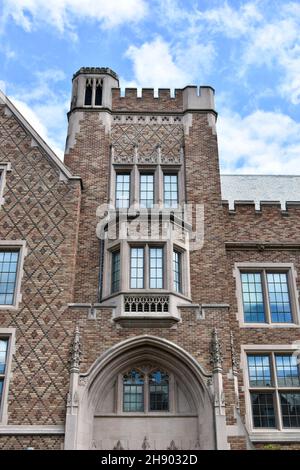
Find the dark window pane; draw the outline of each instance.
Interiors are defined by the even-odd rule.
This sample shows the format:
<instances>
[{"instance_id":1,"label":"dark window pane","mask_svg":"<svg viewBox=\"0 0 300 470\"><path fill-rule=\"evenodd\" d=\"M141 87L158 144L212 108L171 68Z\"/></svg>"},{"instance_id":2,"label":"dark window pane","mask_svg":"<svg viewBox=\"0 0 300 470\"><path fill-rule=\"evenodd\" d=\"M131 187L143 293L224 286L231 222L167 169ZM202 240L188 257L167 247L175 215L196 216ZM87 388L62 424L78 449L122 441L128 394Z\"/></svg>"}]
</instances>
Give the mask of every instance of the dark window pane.
<instances>
[{"instance_id":1,"label":"dark window pane","mask_svg":"<svg viewBox=\"0 0 300 470\"><path fill-rule=\"evenodd\" d=\"M96 106L101 106L102 104L102 85L101 81L97 81L96 86L95 103Z\"/></svg>"},{"instance_id":2,"label":"dark window pane","mask_svg":"<svg viewBox=\"0 0 300 470\"><path fill-rule=\"evenodd\" d=\"M282 413L283 427L288 428L300 427L300 393L280 393L281 411Z\"/></svg>"},{"instance_id":3,"label":"dark window pane","mask_svg":"<svg viewBox=\"0 0 300 470\"><path fill-rule=\"evenodd\" d=\"M275 428L276 426L275 414L273 397L273 393L251 393L252 411L253 419L253 423L254 427L261 428Z\"/></svg>"},{"instance_id":4,"label":"dark window pane","mask_svg":"<svg viewBox=\"0 0 300 470\"><path fill-rule=\"evenodd\" d=\"M169 378L167 374L158 370L153 372L149 375L149 384L150 404L149 402L150 411L169 411Z\"/></svg>"},{"instance_id":5,"label":"dark window pane","mask_svg":"<svg viewBox=\"0 0 300 470\"><path fill-rule=\"evenodd\" d=\"M144 378L142 374L134 369L132 369L129 373L123 376L123 411L130 412L144 412Z\"/></svg>"},{"instance_id":6,"label":"dark window pane","mask_svg":"<svg viewBox=\"0 0 300 470\"><path fill-rule=\"evenodd\" d=\"M155 247L151 247L149 250L149 258L150 256L149 263L150 273L149 277L150 281L150 288L163 288L163 249L159 247L159 248Z\"/></svg>"},{"instance_id":7,"label":"dark window pane","mask_svg":"<svg viewBox=\"0 0 300 470\"><path fill-rule=\"evenodd\" d=\"M85 105L91 105L92 103L92 84L88 82L86 83L85 98Z\"/></svg>"},{"instance_id":8,"label":"dark window pane","mask_svg":"<svg viewBox=\"0 0 300 470\"><path fill-rule=\"evenodd\" d=\"M267 273L267 279L269 299L271 315L272 322L279 322L288 323L292 322L292 313L291 309L289 293L288 284L288 277L287 273Z\"/></svg>"},{"instance_id":9,"label":"dark window pane","mask_svg":"<svg viewBox=\"0 0 300 470\"><path fill-rule=\"evenodd\" d=\"M170 208L176 208L178 205L178 175L176 174L164 174L164 203L165 207Z\"/></svg>"},{"instance_id":10,"label":"dark window pane","mask_svg":"<svg viewBox=\"0 0 300 470\"><path fill-rule=\"evenodd\" d=\"M262 283L261 273L241 273L244 313L245 322L252 322L265 323L265 313L263 296Z\"/></svg>"},{"instance_id":11,"label":"dark window pane","mask_svg":"<svg viewBox=\"0 0 300 470\"><path fill-rule=\"evenodd\" d=\"M0 254L0 305L12 305L14 300L14 296L16 283L17 271L19 252L17 251L12 252L8 251L2 251Z\"/></svg>"},{"instance_id":12,"label":"dark window pane","mask_svg":"<svg viewBox=\"0 0 300 470\"><path fill-rule=\"evenodd\" d=\"M123 174L119 173L116 176L116 208L129 208L130 202L130 174L128 173Z\"/></svg>"},{"instance_id":13,"label":"dark window pane","mask_svg":"<svg viewBox=\"0 0 300 470\"><path fill-rule=\"evenodd\" d=\"M8 339L0 339L0 374L5 374L7 356L8 344Z\"/></svg>"},{"instance_id":14,"label":"dark window pane","mask_svg":"<svg viewBox=\"0 0 300 470\"><path fill-rule=\"evenodd\" d=\"M144 248L140 248L134 247L136 248L131 248L131 254L130 277L130 287L133 288L137 289L138 288L143 289L144 287Z\"/></svg>"},{"instance_id":15,"label":"dark window pane","mask_svg":"<svg viewBox=\"0 0 300 470\"><path fill-rule=\"evenodd\" d=\"M152 208L154 203L154 175L152 174L141 174L140 177L140 205L143 207L148 208Z\"/></svg>"},{"instance_id":16,"label":"dark window pane","mask_svg":"<svg viewBox=\"0 0 300 470\"><path fill-rule=\"evenodd\" d=\"M0 404L1 406L2 396L3 390L4 380L3 378L0 378Z\"/></svg>"},{"instance_id":17,"label":"dark window pane","mask_svg":"<svg viewBox=\"0 0 300 470\"><path fill-rule=\"evenodd\" d=\"M121 252L117 251L112 253L112 293L116 292L120 290L120 253Z\"/></svg>"},{"instance_id":18,"label":"dark window pane","mask_svg":"<svg viewBox=\"0 0 300 470\"><path fill-rule=\"evenodd\" d=\"M248 355L248 360L249 382L251 387L259 386L271 386L272 384L270 364L270 360L269 356L265 355Z\"/></svg>"},{"instance_id":19,"label":"dark window pane","mask_svg":"<svg viewBox=\"0 0 300 470\"><path fill-rule=\"evenodd\" d=\"M173 270L174 284L174 288L176 292L181 292L181 253L177 252L179 251L174 250L173 253Z\"/></svg>"}]
</instances>

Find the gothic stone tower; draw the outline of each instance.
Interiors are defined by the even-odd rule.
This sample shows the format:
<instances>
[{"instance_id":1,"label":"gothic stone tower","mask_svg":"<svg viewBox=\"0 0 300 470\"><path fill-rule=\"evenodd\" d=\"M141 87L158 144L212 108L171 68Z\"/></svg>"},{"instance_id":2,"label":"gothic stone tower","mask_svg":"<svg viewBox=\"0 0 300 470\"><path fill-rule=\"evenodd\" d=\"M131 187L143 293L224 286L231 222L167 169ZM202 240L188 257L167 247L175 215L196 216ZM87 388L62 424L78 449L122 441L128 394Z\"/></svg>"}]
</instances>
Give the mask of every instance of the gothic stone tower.
<instances>
[{"instance_id":1,"label":"gothic stone tower","mask_svg":"<svg viewBox=\"0 0 300 470\"><path fill-rule=\"evenodd\" d=\"M222 336L225 349L230 340L230 323L225 284L225 256L222 223L222 213L213 88L191 86L175 90L175 97L171 97L169 89L159 89L155 98L153 89L143 89L139 98L136 89L126 89L125 96L121 97L116 73L106 68L82 68L74 76L65 161L70 171L82 178L82 193L75 278L74 301L69 307L78 322L83 349L79 382L77 377L70 393L76 394L76 406L70 402L66 426L66 448L112 448L117 445L127 448L141 448L142 441L152 448L166 448L171 445L182 448L229 448L226 429L221 357L218 352L218 339L215 333ZM224 378L229 395L234 395L233 380ZM217 350L212 359L211 350L212 340Z\"/></svg>"}]
</instances>

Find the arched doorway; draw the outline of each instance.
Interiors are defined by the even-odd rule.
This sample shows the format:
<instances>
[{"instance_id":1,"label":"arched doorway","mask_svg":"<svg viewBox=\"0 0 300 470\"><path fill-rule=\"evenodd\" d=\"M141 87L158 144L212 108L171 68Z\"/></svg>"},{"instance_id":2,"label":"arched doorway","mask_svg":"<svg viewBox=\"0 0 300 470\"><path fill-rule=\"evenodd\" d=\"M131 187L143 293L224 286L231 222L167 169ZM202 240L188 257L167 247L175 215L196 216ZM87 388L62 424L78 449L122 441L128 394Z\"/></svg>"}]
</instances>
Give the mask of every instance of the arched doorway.
<instances>
[{"instance_id":1,"label":"arched doorway","mask_svg":"<svg viewBox=\"0 0 300 470\"><path fill-rule=\"evenodd\" d=\"M112 347L95 362L88 373L80 376L78 395L78 412L76 422L76 448L85 449L89 448L110 450L115 448L122 449L215 449L215 441L213 408L209 391L206 385L208 376L188 353L173 343L159 338L148 336L142 336L129 339Z\"/></svg>"}]
</instances>

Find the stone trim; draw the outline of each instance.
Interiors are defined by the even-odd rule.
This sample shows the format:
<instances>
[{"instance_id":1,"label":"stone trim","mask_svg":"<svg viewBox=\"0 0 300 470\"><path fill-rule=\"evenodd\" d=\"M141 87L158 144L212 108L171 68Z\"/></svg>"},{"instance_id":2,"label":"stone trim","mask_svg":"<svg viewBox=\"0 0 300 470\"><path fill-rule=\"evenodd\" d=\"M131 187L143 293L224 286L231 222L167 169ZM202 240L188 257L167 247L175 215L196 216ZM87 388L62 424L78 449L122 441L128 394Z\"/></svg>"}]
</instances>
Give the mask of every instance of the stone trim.
<instances>
[{"instance_id":1,"label":"stone trim","mask_svg":"<svg viewBox=\"0 0 300 470\"><path fill-rule=\"evenodd\" d=\"M12 376L11 367L12 369L12 358L15 353L15 342L16 328L0 328L0 338L8 338L9 342L8 343L7 359L6 366L4 383L2 395L2 399L0 403L0 434L1 432L2 425L6 425L8 418L8 411L7 409L8 405L8 401L9 383Z\"/></svg>"},{"instance_id":2,"label":"stone trim","mask_svg":"<svg viewBox=\"0 0 300 470\"><path fill-rule=\"evenodd\" d=\"M57 434L61 435L65 435L65 429L64 425L6 425L4 426L0 426L0 435L57 435Z\"/></svg>"},{"instance_id":3,"label":"stone trim","mask_svg":"<svg viewBox=\"0 0 300 470\"><path fill-rule=\"evenodd\" d=\"M230 251L239 250L256 250L260 251L269 250L300 250L300 243L285 243L261 242L226 242L225 245L226 250Z\"/></svg>"},{"instance_id":4,"label":"stone trim","mask_svg":"<svg viewBox=\"0 0 300 470\"><path fill-rule=\"evenodd\" d=\"M234 264L233 275L236 285L236 295L238 308L237 313L237 318L240 327L251 328L300 328L299 290L298 292L296 281L297 273L293 263L270 263L242 262ZM290 293L290 297L294 322L292 323L247 323L244 321L243 298L242 293L241 270L248 270L246 269L253 270L257 269L259 270L268 269L281 270L288 273L288 280Z\"/></svg>"},{"instance_id":5,"label":"stone trim","mask_svg":"<svg viewBox=\"0 0 300 470\"><path fill-rule=\"evenodd\" d=\"M11 171L11 163L9 162L3 162L5 163L0 163L0 206L4 204L5 201L4 194L5 189L6 185L6 173L10 171Z\"/></svg>"},{"instance_id":6,"label":"stone trim","mask_svg":"<svg viewBox=\"0 0 300 470\"><path fill-rule=\"evenodd\" d=\"M23 269L24 259L27 254L26 240L0 240L0 249L4 248L9 249L15 249L19 250L19 256L16 281L14 297L14 303L11 305L0 305L0 310L16 310L19 308L19 304L22 300L21 287L21 283L24 273Z\"/></svg>"}]
</instances>

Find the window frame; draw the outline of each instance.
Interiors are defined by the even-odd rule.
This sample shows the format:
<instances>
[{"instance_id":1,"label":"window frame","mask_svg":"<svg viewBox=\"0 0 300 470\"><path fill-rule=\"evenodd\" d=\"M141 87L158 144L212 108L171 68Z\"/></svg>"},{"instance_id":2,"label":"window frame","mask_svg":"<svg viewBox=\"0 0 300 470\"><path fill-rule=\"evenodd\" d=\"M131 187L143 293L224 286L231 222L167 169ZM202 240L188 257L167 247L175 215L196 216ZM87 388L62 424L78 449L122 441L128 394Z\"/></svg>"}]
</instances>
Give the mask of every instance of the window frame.
<instances>
[{"instance_id":1,"label":"window frame","mask_svg":"<svg viewBox=\"0 0 300 470\"><path fill-rule=\"evenodd\" d=\"M163 170L162 181L162 187L163 203L163 207L168 210L172 210L177 209L180 205L180 190L179 183L180 175L179 170L172 169L168 170L169 169L165 169ZM177 180L177 203L175 207L173 206L166 206L165 201L165 177L168 176L176 176Z\"/></svg>"},{"instance_id":2,"label":"window frame","mask_svg":"<svg viewBox=\"0 0 300 470\"><path fill-rule=\"evenodd\" d=\"M291 328L299 327L300 322L299 305L299 292L297 288L296 279L297 275L293 263L250 263L244 262L242 263L235 263L234 267L233 276L236 282L236 294L238 307L237 316L240 326L254 328L279 328ZM267 272L280 273L287 273L288 289L292 318L292 322L271 322L271 314L267 284L265 280ZM262 272L266 273L262 276L262 286L265 316L265 322L246 322L245 320L243 300L243 292L241 276L242 273L252 273Z\"/></svg>"},{"instance_id":3,"label":"window frame","mask_svg":"<svg viewBox=\"0 0 300 470\"><path fill-rule=\"evenodd\" d=\"M114 201L116 210L127 210L130 208L132 200L132 171L133 170L129 169L119 168L121 169L116 169L115 174L115 180L114 197ZM118 176L120 175L128 175L129 177L129 192L128 203L128 207L119 207L116 202L120 200L118 198L117 200L118 182Z\"/></svg>"},{"instance_id":4,"label":"window frame","mask_svg":"<svg viewBox=\"0 0 300 470\"><path fill-rule=\"evenodd\" d=\"M0 251L19 251L19 254L17 266L15 286L14 295L14 299L12 304L0 304L0 310L16 310L19 308L19 304L22 300L21 289L21 283L24 272L23 269L24 259L27 254L26 241L20 240L12 240L14 241L6 240L0 240Z\"/></svg>"},{"instance_id":5,"label":"window frame","mask_svg":"<svg viewBox=\"0 0 300 470\"><path fill-rule=\"evenodd\" d=\"M183 284L183 271L182 273L183 260L184 252L175 245L173 245L172 254L172 269L173 277L172 275L173 285L173 290L178 294L183 294L184 287ZM175 287L175 279L174 262L174 258L173 260L174 253L177 253L179 256L179 289L178 291Z\"/></svg>"},{"instance_id":6,"label":"window frame","mask_svg":"<svg viewBox=\"0 0 300 470\"><path fill-rule=\"evenodd\" d=\"M289 391L293 392L300 393L300 386L297 387L287 386L288 387L278 386L278 381L276 369L275 355L292 355L297 349L292 345L264 345L260 346L254 345L242 345L242 359L241 364L244 377L245 391L246 419L246 425L250 433L254 435L254 440L259 438L257 437L265 434L267 440L269 435L276 441L277 440L283 439L290 434L295 434L300 435L300 427L283 427L282 422L282 413L280 401L280 393ZM273 393L273 398L274 408L276 427L272 428L260 427L254 427L252 408L251 393L256 391L259 393ZM250 386L248 362L248 355L255 355L264 356L269 355L271 359L270 362L271 375L273 380L272 386Z\"/></svg>"},{"instance_id":7,"label":"window frame","mask_svg":"<svg viewBox=\"0 0 300 470\"><path fill-rule=\"evenodd\" d=\"M0 425L6 425L8 420L8 409L7 411L8 403L9 383L10 383L12 363L12 359L15 352L15 342L16 328L0 328L0 339L4 339L8 340L8 344L7 348L5 373L0 376L4 376L4 380L2 392L2 396L0 402Z\"/></svg>"},{"instance_id":8,"label":"window frame","mask_svg":"<svg viewBox=\"0 0 300 470\"><path fill-rule=\"evenodd\" d=\"M167 246L167 242L156 242L152 242L128 243L129 249L129 291L138 291L143 290L151 292L160 292L166 290L165 287L167 283L165 265L167 257L166 252ZM162 248L162 255L163 277L163 288L150 288L150 248ZM131 288L131 252L132 248L144 248L143 284L143 288Z\"/></svg>"},{"instance_id":9,"label":"window frame","mask_svg":"<svg viewBox=\"0 0 300 470\"><path fill-rule=\"evenodd\" d=\"M138 199L140 208L145 209L151 209L155 207L156 201L155 181L156 180L155 175L155 170L145 169L139 168L139 174L138 193ZM153 195L152 206L150 207L146 207L141 205L141 176L151 175L153 178Z\"/></svg>"},{"instance_id":10,"label":"window frame","mask_svg":"<svg viewBox=\"0 0 300 470\"><path fill-rule=\"evenodd\" d=\"M163 367L157 366L146 371L144 371L142 367L133 365L133 366L126 369L119 373L117 381L118 386L116 410L119 415L132 416L169 416L175 413L176 404L175 402L174 387L175 383L174 374ZM124 411L124 386L123 377L132 369L136 370L143 374L143 411ZM152 373L159 370L167 374L168 376L168 410L150 410L150 382L149 378Z\"/></svg>"}]
</instances>

